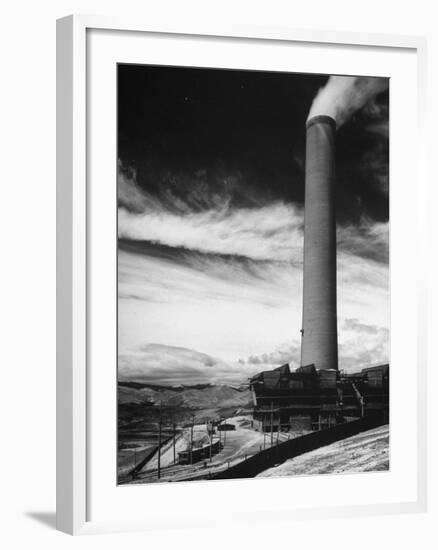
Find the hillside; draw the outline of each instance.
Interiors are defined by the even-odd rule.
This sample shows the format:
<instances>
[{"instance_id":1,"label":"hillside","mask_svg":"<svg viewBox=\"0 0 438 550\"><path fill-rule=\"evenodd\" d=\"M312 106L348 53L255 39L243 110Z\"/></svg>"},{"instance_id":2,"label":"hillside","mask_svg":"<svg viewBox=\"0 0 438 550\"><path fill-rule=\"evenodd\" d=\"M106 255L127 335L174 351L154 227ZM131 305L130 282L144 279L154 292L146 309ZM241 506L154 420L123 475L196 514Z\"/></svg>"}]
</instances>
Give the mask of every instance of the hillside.
<instances>
[{"instance_id":1,"label":"hillside","mask_svg":"<svg viewBox=\"0 0 438 550\"><path fill-rule=\"evenodd\" d=\"M240 388L223 385L202 385L169 387L136 383L127 383L123 382L118 384L118 414L119 436L124 438L128 429L132 435L132 431L155 430L160 414L160 406L163 425L182 424L186 423L193 418L200 422L224 416L229 416L239 410L248 410L251 406L251 395L248 387Z\"/></svg>"},{"instance_id":2,"label":"hillside","mask_svg":"<svg viewBox=\"0 0 438 550\"><path fill-rule=\"evenodd\" d=\"M322 447L316 450L291 459L280 465L263 472L256 477L275 477L299 475L333 474L340 473L353 473L377 471L384 471L389 469L389 426L385 425L359 434L328 446Z\"/></svg>"},{"instance_id":3,"label":"hillside","mask_svg":"<svg viewBox=\"0 0 438 550\"><path fill-rule=\"evenodd\" d=\"M181 387L174 387L139 385L141 387L133 387L119 382L118 391L118 400L120 405L129 404L139 404L158 405L161 403L163 407L180 407L194 409L208 409L217 407L221 408L236 407L236 408L245 407L250 403L250 393L248 389L241 389L223 385L200 385Z\"/></svg>"}]
</instances>

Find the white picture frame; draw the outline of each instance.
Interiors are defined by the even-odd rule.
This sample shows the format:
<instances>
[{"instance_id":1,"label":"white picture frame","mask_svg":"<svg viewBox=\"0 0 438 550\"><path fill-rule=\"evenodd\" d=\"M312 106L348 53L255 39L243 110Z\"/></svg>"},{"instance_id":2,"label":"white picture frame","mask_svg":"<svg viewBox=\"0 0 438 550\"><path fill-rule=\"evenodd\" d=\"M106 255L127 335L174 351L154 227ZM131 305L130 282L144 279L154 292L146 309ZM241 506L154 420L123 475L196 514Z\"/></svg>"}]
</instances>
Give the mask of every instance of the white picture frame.
<instances>
[{"instance_id":1,"label":"white picture frame","mask_svg":"<svg viewBox=\"0 0 438 550\"><path fill-rule=\"evenodd\" d=\"M426 231L424 217L418 214L426 210L425 149L423 129L425 114L425 40L418 37L294 30L286 28L240 28L230 24L229 28L201 27L181 28L163 25L156 28L135 20L75 15L58 20L57 25L57 528L67 533L76 534L158 528L163 526L182 523L171 510L167 512L166 521L160 523L158 515L155 519L109 517L96 520L89 516L90 498L90 437L88 426L92 395L90 391L90 336L88 317L90 312L89 229L92 225L89 197L87 163L90 152L87 129L87 96L89 76L87 62L89 44L87 33L92 30L119 33L138 33L173 37L183 40L187 37L219 38L226 41L263 41L272 45L289 43L358 46L412 51L416 58L417 76L415 87L418 99L417 119L419 140L414 161L417 168L417 203L418 227L414 228L418 243L426 243L421 237ZM304 507L264 508L235 515L234 521L245 521L250 518L280 519L285 517L302 518L383 513L416 512L426 510L426 315L425 254L424 245L420 244L417 251L419 260L414 268L418 286L411 289L417 316L415 341L416 423L417 434L415 451L416 479L415 497L405 500L348 505ZM208 525L208 518L194 519L194 525ZM183 483L187 495L200 490ZM136 487L135 491L145 491L148 487ZM239 491L245 491L246 486L239 484ZM194 499L193 506L200 506ZM277 480L266 482L275 484Z\"/></svg>"}]
</instances>

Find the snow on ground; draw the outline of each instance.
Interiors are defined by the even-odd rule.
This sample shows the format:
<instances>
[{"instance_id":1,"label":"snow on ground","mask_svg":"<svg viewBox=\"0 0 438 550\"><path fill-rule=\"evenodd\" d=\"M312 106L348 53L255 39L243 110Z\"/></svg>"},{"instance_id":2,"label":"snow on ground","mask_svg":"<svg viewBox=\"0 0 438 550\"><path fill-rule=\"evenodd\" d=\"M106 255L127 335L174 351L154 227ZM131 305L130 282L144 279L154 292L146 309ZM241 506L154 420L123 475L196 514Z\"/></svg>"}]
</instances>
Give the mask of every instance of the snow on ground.
<instances>
[{"instance_id":1,"label":"snow on ground","mask_svg":"<svg viewBox=\"0 0 438 550\"><path fill-rule=\"evenodd\" d=\"M270 434L257 431L251 428L251 420L246 416L238 416L229 418L225 421L230 424L234 424L236 428L235 431L227 431L225 437L225 445L222 452L215 456L216 461L225 462L231 462L239 458L243 459L245 455L249 456L258 453L264 448L270 447L271 441ZM278 435L280 443L288 439L288 435L280 432ZM275 445L277 440L277 433L273 433L273 445Z\"/></svg>"},{"instance_id":2,"label":"snow on ground","mask_svg":"<svg viewBox=\"0 0 438 550\"><path fill-rule=\"evenodd\" d=\"M174 464L173 439L171 439L161 448L161 467L169 466ZM190 428L184 430L182 434L176 437L175 444L175 450L176 460L178 460L178 453L189 448L191 435L190 434ZM199 446L209 441L206 425L195 425L193 431L193 441L195 446ZM143 470L157 469L158 465L158 455L154 455L150 461L145 466Z\"/></svg>"},{"instance_id":3,"label":"snow on ground","mask_svg":"<svg viewBox=\"0 0 438 550\"><path fill-rule=\"evenodd\" d=\"M336 443L318 449L291 459L280 465L263 472L256 477L278 477L285 476L364 472L389 470L389 424L378 428L361 433Z\"/></svg>"}]
</instances>

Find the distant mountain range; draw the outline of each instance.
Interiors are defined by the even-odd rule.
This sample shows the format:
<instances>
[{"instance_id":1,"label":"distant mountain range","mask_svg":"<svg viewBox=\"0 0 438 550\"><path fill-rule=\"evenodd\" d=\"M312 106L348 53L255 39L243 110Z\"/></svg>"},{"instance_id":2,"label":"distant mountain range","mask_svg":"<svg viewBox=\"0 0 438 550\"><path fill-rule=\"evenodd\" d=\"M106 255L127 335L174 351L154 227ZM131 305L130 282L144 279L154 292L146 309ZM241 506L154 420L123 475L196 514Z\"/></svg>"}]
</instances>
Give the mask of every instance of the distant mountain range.
<instances>
[{"instance_id":1,"label":"distant mountain range","mask_svg":"<svg viewBox=\"0 0 438 550\"><path fill-rule=\"evenodd\" d=\"M179 392L189 388L192 389L197 389L201 390L212 386L212 384L199 384L189 385L169 386L136 382L120 381L119 386L132 388L137 389L149 389L157 391L171 390L172 391Z\"/></svg>"},{"instance_id":2,"label":"distant mountain range","mask_svg":"<svg viewBox=\"0 0 438 550\"><path fill-rule=\"evenodd\" d=\"M155 344L147 344L129 354L119 354L118 375L118 423L121 430L135 430L156 429L156 424L160 417L165 425L188 422L194 417L199 421L232 415L238 410L249 411L253 405L247 380L260 366L251 366L250 372L239 364L230 365L221 360L200 352L185 348Z\"/></svg>"},{"instance_id":3,"label":"distant mountain range","mask_svg":"<svg viewBox=\"0 0 438 550\"><path fill-rule=\"evenodd\" d=\"M212 409L247 408L251 405L251 395L248 387L242 386L238 387L225 385L199 384L184 386L169 386L120 381L118 385L118 399L119 405L142 405L156 406L160 404L164 407L185 408L196 410Z\"/></svg>"}]
</instances>

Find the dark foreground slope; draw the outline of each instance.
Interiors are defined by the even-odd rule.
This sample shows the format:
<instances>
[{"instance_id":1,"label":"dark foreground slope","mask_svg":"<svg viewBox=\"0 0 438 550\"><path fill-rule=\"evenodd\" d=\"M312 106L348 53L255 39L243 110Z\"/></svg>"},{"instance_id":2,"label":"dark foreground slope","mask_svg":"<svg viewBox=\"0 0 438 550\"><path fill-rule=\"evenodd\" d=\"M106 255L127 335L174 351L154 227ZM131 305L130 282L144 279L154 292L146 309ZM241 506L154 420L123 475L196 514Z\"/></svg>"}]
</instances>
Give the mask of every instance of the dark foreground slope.
<instances>
[{"instance_id":1,"label":"dark foreground slope","mask_svg":"<svg viewBox=\"0 0 438 550\"><path fill-rule=\"evenodd\" d=\"M360 433L346 439L301 455L289 460L278 466L268 469L256 477L275 477L301 475L306 475L384 471L389 470L389 425L384 425L368 431Z\"/></svg>"}]
</instances>

